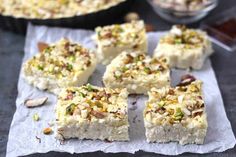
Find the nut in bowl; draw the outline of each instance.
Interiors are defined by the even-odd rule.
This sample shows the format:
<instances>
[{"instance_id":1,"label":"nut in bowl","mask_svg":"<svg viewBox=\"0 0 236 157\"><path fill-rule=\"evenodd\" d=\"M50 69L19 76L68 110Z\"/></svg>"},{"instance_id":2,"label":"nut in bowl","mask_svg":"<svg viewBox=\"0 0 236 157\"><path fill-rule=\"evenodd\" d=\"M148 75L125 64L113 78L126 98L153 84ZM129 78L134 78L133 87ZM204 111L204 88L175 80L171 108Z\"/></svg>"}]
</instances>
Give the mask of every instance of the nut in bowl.
<instances>
[{"instance_id":1,"label":"nut in bowl","mask_svg":"<svg viewBox=\"0 0 236 157\"><path fill-rule=\"evenodd\" d=\"M203 18L212 10L218 5L218 0L148 0L148 1L153 8L156 13L161 17L166 20L173 23L177 23L186 24L195 22Z\"/></svg>"}]
</instances>

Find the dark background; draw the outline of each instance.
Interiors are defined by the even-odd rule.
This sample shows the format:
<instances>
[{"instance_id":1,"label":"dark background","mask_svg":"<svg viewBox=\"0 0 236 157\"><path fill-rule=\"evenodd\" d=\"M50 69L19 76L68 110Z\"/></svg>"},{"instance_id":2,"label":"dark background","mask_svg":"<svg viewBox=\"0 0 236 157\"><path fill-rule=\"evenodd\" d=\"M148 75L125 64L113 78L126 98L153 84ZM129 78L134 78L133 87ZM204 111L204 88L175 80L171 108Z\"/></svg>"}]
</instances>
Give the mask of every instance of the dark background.
<instances>
[{"instance_id":1,"label":"dark background","mask_svg":"<svg viewBox=\"0 0 236 157\"><path fill-rule=\"evenodd\" d=\"M21 35L19 35L0 29L0 157L4 157L6 154L6 148L8 137L9 128L11 123L12 118L15 111L15 101L17 94L17 85L19 72L22 59L24 53L23 52L25 37ZM216 52L211 58L211 59L221 91L223 98L226 111L229 119L233 128L234 134L236 131L236 53L232 52L228 52L217 46L213 46ZM151 7L149 6L145 0L136 0L134 4L131 8L132 11L138 12L142 19L144 19L146 23L153 25L156 31L165 30L170 29L171 25L163 20L157 15L153 11ZM39 154L31 155L31 157L47 157L52 156L56 157L79 156L87 157L98 156L112 156L116 157L121 156L138 156L142 157L159 156L164 156L140 151L135 154L122 153L116 154L106 154L101 152L72 155L65 153L59 153L53 152L45 154ZM196 154L184 154L179 156L188 157L186 156L195 157L199 156L218 157L231 157L236 156L236 148L220 153L214 153L202 155ZM236 5L236 0L219 0L220 2L219 6L206 18L203 21L211 16L221 12L230 8ZM190 26L194 27L198 27L201 21ZM122 18L115 20L118 22L122 22Z\"/></svg>"}]
</instances>

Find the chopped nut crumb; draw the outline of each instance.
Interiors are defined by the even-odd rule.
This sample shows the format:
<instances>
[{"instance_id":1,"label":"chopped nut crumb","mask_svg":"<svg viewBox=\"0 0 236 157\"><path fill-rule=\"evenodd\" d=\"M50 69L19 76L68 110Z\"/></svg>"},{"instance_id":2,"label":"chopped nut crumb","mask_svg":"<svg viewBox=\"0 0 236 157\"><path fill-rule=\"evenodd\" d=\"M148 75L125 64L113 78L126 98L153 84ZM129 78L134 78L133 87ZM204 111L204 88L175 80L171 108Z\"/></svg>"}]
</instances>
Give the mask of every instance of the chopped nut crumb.
<instances>
[{"instance_id":1,"label":"chopped nut crumb","mask_svg":"<svg viewBox=\"0 0 236 157\"><path fill-rule=\"evenodd\" d=\"M24 105L29 108L40 106L44 104L45 104L48 99L48 97L40 97L42 98L29 99L25 100Z\"/></svg>"},{"instance_id":2,"label":"chopped nut crumb","mask_svg":"<svg viewBox=\"0 0 236 157\"><path fill-rule=\"evenodd\" d=\"M46 127L43 131L44 134L46 135L50 135L52 133L52 129L48 127L47 129Z\"/></svg>"},{"instance_id":3,"label":"chopped nut crumb","mask_svg":"<svg viewBox=\"0 0 236 157\"><path fill-rule=\"evenodd\" d=\"M36 112L33 116L33 120L35 121L39 121L40 118L38 114Z\"/></svg>"},{"instance_id":4,"label":"chopped nut crumb","mask_svg":"<svg viewBox=\"0 0 236 157\"><path fill-rule=\"evenodd\" d=\"M139 14L135 12L131 12L127 13L124 19L126 22L136 21L140 19Z\"/></svg>"}]
</instances>

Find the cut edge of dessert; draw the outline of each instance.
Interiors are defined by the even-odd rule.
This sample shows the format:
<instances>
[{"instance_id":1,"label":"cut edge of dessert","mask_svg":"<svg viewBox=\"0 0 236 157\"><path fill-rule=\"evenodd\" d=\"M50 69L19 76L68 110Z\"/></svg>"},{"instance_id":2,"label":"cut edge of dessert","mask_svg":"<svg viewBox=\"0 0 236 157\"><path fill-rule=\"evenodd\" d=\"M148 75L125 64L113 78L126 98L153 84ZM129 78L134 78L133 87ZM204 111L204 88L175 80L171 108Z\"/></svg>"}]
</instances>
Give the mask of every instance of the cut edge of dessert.
<instances>
[{"instance_id":1,"label":"cut edge of dessert","mask_svg":"<svg viewBox=\"0 0 236 157\"><path fill-rule=\"evenodd\" d=\"M109 25L101 27L97 27L95 30L95 36L93 37L96 43L97 47L97 54L99 62L100 62L105 65L109 64L113 59L123 51L139 51L145 53L147 53L147 38L145 26L144 21L140 20L136 21L132 21L127 23Z\"/></svg>"},{"instance_id":2,"label":"cut edge of dessert","mask_svg":"<svg viewBox=\"0 0 236 157\"><path fill-rule=\"evenodd\" d=\"M208 124L207 121L207 116L204 103L202 91L202 81L196 79L190 75L186 75L182 77L181 81L175 88L169 87L165 87L161 89L157 89L153 88L148 94L149 98L145 105L145 108L143 112L144 122L146 133L145 131L146 138L148 143L156 142L160 143L173 142L177 142L182 145L191 144L203 144L206 136Z\"/></svg>"},{"instance_id":3,"label":"cut edge of dessert","mask_svg":"<svg viewBox=\"0 0 236 157\"><path fill-rule=\"evenodd\" d=\"M129 141L128 103L127 101L128 97L128 93L126 89L114 89L99 87L88 84L80 87L71 87L63 89L58 97L58 101L56 107L56 112L57 134L56 138L63 140L72 138L85 139L116 141Z\"/></svg>"},{"instance_id":4,"label":"cut edge of dessert","mask_svg":"<svg viewBox=\"0 0 236 157\"><path fill-rule=\"evenodd\" d=\"M191 68L197 70L201 70L207 58L213 53L212 44L208 36L207 37L207 33L201 30L189 28L183 25L173 25L173 26L169 32L161 38L155 50L154 51L154 57L166 57L169 61L170 67L175 68L186 69Z\"/></svg>"},{"instance_id":5,"label":"cut edge of dessert","mask_svg":"<svg viewBox=\"0 0 236 157\"><path fill-rule=\"evenodd\" d=\"M139 51L135 51L129 52L124 51L116 57L107 67L103 77L103 82L106 87L115 88L126 88L130 94L146 94L150 89L154 87L159 88L166 86L170 86L170 70L166 58L152 58Z\"/></svg>"},{"instance_id":6,"label":"cut edge of dessert","mask_svg":"<svg viewBox=\"0 0 236 157\"><path fill-rule=\"evenodd\" d=\"M31 85L41 90L46 90L55 94L58 94L62 88L72 86L79 86L87 83L88 79L95 69L96 67L97 61L95 53L85 48L81 45L64 38L53 44L51 44L46 47L40 52L35 55L31 58L26 61L23 65L22 72L23 70L23 78Z\"/></svg>"}]
</instances>

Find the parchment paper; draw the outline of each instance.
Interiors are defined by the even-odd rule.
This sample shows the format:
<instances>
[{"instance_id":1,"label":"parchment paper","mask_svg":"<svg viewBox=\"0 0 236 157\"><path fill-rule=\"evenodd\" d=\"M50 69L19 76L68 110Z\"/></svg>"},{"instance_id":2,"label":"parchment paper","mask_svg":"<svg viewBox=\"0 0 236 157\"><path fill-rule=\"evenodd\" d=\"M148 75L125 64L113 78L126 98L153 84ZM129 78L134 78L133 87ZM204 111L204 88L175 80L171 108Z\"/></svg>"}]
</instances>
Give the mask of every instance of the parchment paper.
<instances>
[{"instance_id":1,"label":"parchment paper","mask_svg":"<svg viewBox=\"0 0 236 157\"><path fill-rule=\"evenodd\" d=\"M49 135L45 135L41 132L44 128L49 126L55 120L54 112L56 101L56 97L53 95L46 92L43 92L27 84L22 78L22 74L20 73L18 85L18 96L16 102L17 108L11 124L7 149L7 156L9 157L26 155L36 153L45 153L50 151L54 151L74 153L92 152L96 151L111 152L115 153L122 152L134 153L139 150L169 155L175 155L187 152L198 153L221 152L234 147L236 141L229 121L226 115L221 95L210 60L207 60L202 70L190 72L204 82L203 88L209 127L205 141L203 145L193 145L193 144L182 146L174 142L162 144L156 143L150 144L145 141L145 130L143 124L142 112L144 107L144 103L147 99L147 97L141 95L129 97L129 112L130 134L130 142L110 142L86 140L82 141L76 139L68 140L63 143L61 143L55 139L55 134ZM95 48L94 42L91 39L92 31L51 28L40 26L35 26L29 25L26 39L25 50L25 54L23 62L31 57L38 52L37 45L39 41L50 43L58 40L63 37L79 42L87 48ZM46 105L37 108L29 109L23 105L24 100L28 98L36 98L41 96L48 96L49 100ZM96 70L89 80L90 83L95 85L102 86L101 79L105 69L103 65L98 65ZM155 47L160 36L164 35L164 32L156 32L154 33L148 33L149 47L149 52L152 52ZM172 85L176 84L179 80L180 76L189 72L182 70L172 70ZM33 121L33 114L39 113L40 119L38 122Z\"/></svg>"}]
</instances>

